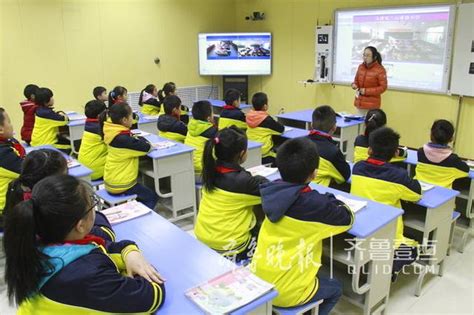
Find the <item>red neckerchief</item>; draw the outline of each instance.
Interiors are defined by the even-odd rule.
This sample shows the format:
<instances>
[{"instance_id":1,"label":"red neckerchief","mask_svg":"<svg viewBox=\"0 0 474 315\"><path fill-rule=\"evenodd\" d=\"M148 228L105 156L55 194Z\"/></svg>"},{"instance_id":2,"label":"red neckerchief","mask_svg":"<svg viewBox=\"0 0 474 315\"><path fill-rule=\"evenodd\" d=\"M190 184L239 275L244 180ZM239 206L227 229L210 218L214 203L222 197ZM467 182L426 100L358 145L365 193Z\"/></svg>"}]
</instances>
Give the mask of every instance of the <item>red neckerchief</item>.
<instances>
[{"instance_id":1,"label":"red neckerchief","mask_svg":"<svg viewBox=\"0 0 474 315\"><path fill-rule=\"evenodd\" d=\"M70 241L65 241L61 244L66 244L85 245L95 243L102 246L105 246L105 240L102 238L94 235L88 234L83 239Z\"/></svg>"},{"instance_id":2,"label":"red neckerchief","mask_svg":"<svg viewBox=\"0 0 474 315\"><path fill-rule=\"evenodd\" d=\"M23 192L23 201L26 201L31 199L32 197L32 192L30 191L25 191L27 192Z\"/></svg>"},{"instance_id":3,"label":"red neckerchief","mask_svg":"<svg viewBox=\"0 0 474 315\"><path fill-rule=\"evenodd\" d=\"M381 166L385 164L387 162L383 161L373 158L369 158L368 157L367 162L374 165Z\"/></svg>"},{"instance_id":4,"label":"red neckerchief","mask_svg":"<svg viewBox=\"0 0 474 315\"><path fill-rule=\"evenodd\" d=\"M312 191L312 188L308 185L306 186L302 189L301 190L300 192L303 193L307 193Z\"/></svg>"},{"instance_id":5,"label":"red neckerchief","mask_svg":"<svg viewBox=\"0 0 474 315\"><path fill-rule=\"evenodd\" d=\"M86 118L86 122L99 122L99 119L95 118Z\"/></svg>"},{"instance_id":6,"label":"red neckerchief","mask_svg":"<svg viewBox=\"0 0 474 315\"><path fill-rule=\"evenodd\" d=\"M120 132L119 135L126 135L131 136L132 134L130 130L124 130Z\"/></svg>"},{"instance_id":7,"label":"red neckerchief","mask_svg":"<svg viewBox=\"0 0 474 315\"><path fill-rule=\"evenodd\" d=\"M223 109L229 110L238 109L232 105L225 105L224 107L223 105Z\"/></svg>"},{"instance_id":8,"label":"red neckerchief","mask_svg":"<svg viewBox=\"0 0 474 315\"><path fill-rule=\"evenodd\" d=\"M23 146L17 141L13 139L8 139L1 137L0 138L0 143L2 143L9 144L18 154L20 158L24 158L26 154L26 152Z\"/></svg>"},{"instance_id":9,"label":"red neckerchief","mask_svg":"<svg viewBox=\"0 0 474 315\"><path fill-rule=\"evenodd\" d=\"M332 136L326 133L313 129L314 130L310 130L309 135L317 135L321 136L330 140L332 140Z\"/></svg>"},{"instance_id":10,"label":"red neckerchief","mask_svg":"<svg viewBox=\"0 0 474 315\"><path fill-rule=\"evenodd\" d=\"M217 166L216 169L217 172L221 174L232 173L230 172L235 172L239 171L238 169L222 166Z\"/></svg>"}]
</instances>

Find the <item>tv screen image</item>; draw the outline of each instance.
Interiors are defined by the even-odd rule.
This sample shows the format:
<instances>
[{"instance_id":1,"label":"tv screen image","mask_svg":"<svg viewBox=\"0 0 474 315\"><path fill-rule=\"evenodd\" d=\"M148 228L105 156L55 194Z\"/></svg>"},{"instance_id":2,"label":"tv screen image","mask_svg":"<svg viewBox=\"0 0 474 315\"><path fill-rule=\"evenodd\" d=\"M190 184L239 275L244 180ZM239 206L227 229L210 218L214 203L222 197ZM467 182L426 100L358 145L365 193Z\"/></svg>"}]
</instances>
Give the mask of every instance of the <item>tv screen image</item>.
<instances>
[{"instance_id":1,"label":"tv screen image","mask_svg":"<svg viewBox=\"0 0 474 315\"><path fill-rule=\"evenodd\" d=\"M271 46L271 33L225 33L220 34L199 34L199 53L200 75L265 75L271 73L271 59L272 55Z\"/></svg>"}]
</instances>

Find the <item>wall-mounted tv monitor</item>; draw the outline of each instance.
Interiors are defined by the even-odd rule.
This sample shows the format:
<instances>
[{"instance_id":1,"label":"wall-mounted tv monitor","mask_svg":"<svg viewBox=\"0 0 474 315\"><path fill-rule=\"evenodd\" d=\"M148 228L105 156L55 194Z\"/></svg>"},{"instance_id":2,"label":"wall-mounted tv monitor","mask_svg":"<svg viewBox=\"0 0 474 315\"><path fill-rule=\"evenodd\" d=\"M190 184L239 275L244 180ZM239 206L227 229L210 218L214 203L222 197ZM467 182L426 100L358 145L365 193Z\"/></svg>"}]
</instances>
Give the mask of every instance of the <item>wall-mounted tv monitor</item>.
<instances>
[{"instance_id":1,"label":"wall-mounted tv monitor","mask_svg":"<svg viewBox=\"0 0 474 315\"><path fill-rule=\"evenodd\" d=\"M271 75L272 46L272 38L271 33L208 33L206 34L199 34L199 65L200 75Z\"/></svg>"}]
</instances>

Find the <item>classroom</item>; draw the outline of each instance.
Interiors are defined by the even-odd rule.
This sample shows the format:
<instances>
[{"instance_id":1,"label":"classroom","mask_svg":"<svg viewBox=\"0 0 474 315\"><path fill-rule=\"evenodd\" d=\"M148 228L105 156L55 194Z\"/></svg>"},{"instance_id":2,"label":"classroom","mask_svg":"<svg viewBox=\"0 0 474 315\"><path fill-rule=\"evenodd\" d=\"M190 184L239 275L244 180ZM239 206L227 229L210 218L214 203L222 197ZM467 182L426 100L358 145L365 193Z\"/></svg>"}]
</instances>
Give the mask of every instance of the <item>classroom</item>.
<instances>
[{"instance_id":1,"label":"classroom","mask_svg":"<svg viewBox=\"0 0 474 315\"><path fill-rule=\"evenodd\" d=\"M0 0L0 314L318 314L474 314L474 0Z\"/></svg>"}]
</instances>

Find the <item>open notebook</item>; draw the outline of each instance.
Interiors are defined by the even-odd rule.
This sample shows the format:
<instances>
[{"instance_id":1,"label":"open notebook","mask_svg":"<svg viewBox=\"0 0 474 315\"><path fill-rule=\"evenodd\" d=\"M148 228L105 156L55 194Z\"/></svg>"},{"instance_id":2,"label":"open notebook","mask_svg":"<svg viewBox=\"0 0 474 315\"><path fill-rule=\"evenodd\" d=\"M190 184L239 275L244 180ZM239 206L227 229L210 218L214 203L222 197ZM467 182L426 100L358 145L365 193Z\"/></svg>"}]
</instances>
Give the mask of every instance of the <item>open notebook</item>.
<instances>
[{"instance_id":1,"label":"open notebook","mask_svg":"<svg viewBox=\"0 0 474 315\"><path fill-rule=\"evenodd\" d=\"M368 203L366 201L351 199L341 195L336 195L335 198L343 202L355 213L366 207Z\"/></svg>"},{"instance_id":2,"label":"open notebook","mask_svg":"<svg viewBox=\"0 0 474 315\"><path fill-rule=\"evenodd\" d=\"M77 167L81 165L77 160L70 158L68 159L67 160L67 164L68 168L72 168Z\"/></svg>"},{"instance_id":3,"label":"open notebook","mask_svg":"<svg viewBox=\"0 0 474 315\"><path fill-rule=\"evenodd\" d=\"M260 176L267 177L277 172L278 170L277 168L273 168L264 166L265 165L261 165L253 167L247 169L245 169L253 175L251 176L255 176L259 175Z\"/></svg>"},{"instance_id":4,"label":"open notebook","mask_svg":"<svg viewBox=\"0 0 474 315\"><path fill-rule=\"evenodd\" d=\"M434 185L419 181L422 191L423 192L425 192L430 190L434 188L436 186Z\"/></svg>"},{"instance_id":5,"label":"open notebook","mask_svg":"<svg viewBox=\"0 0 474 315\"><path fill-rule=\"evenodd\" d=\"M259 298L273 289L273 285L262 280L252 273L245 267L239 267L186 291L185 295L198 306L207 314L227 314L244 306Z\"/></svg>"},{"instance_id":6,"label":"open notebook","mask_svg":"<svg viewBox=\"0 0 474 315\"><path fill-rule=\"evenodd\" d=\"M117 206L106 209L101 211L107 218L112 225L133 219L144 215L149 213L152 210L141 203L136 201L137 200L133 200L126 203L121 204Z\"/></svg>"}]
</instances>

